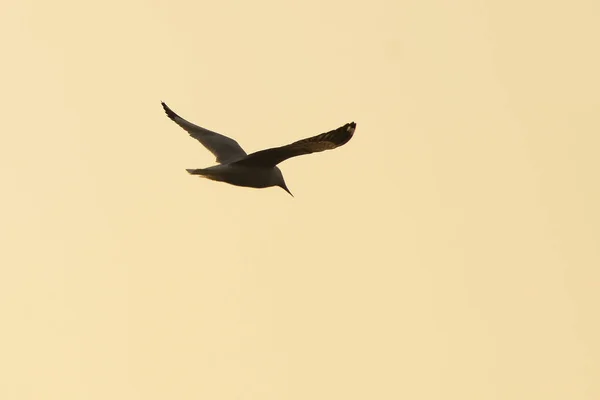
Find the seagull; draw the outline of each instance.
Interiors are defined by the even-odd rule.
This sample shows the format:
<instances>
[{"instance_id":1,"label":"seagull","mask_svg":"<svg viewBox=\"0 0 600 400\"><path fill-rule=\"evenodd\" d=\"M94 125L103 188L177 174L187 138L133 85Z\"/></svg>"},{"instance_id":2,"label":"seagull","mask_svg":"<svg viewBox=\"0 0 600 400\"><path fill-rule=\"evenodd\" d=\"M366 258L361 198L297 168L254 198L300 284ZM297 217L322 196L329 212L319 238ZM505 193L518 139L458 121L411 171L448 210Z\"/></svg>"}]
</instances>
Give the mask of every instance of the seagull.
<instances>
[{"instance_id":1,"label":"seagull","mask_svg":"<svg viewBox=\"0 0 600 400\"><path fill-rule=\"evenodd\" d=\"M161 102L167 116L197 140L215 156L218 165L200 169L186 169L188 173L209 179L224 182L238 186L257 188L263 188L275 186L280 187L293 196L287 187L281 171L276 165L292 157L333 149L343 145L351 139L356 128L356 124L351 122L331 131L295 142L284 146L271 148L255 152L248 155L234 139L206 129L189 122L172 111L165 103Z\"/></svg>"}]
</instances>

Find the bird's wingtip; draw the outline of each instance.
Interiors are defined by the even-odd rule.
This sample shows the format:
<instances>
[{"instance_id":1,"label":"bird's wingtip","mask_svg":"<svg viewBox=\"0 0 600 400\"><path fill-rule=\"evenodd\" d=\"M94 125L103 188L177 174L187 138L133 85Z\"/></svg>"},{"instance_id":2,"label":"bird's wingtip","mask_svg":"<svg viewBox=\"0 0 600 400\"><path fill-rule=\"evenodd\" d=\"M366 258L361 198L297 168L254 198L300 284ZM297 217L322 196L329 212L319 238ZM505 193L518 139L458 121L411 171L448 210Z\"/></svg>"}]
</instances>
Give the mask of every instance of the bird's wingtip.
<instances>
[{"instance_id":1,"label":"bird's wingtip","mask_svg":"<svg viewBox=\"0 0 600 400\"><path fill-rule=\"evenodd\" d=\"M353 120L353 122L347 124L347 126L346 130L351 134L353 134L356 129L356 124Z\"/></svg>"},{"instance_id":2,"label":"bird's wingtip","mask_svg":"<svg viewBox=\"0 0 600 400\"><path fill-rule=\"evenodd\" d=\"M166 103L161 101L161 104L168 117L172 119L173 119L179 116L178 115L168 107Z\"/></svg>"}]
</instances>

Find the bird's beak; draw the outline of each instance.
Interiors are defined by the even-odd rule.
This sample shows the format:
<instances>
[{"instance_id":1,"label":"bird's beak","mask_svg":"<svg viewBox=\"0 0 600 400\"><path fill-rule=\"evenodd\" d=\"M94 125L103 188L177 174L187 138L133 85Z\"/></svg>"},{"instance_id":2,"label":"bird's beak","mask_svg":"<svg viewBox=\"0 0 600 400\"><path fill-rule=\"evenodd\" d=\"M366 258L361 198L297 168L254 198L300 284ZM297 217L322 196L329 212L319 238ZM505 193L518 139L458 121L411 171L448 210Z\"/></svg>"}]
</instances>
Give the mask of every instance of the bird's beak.
<instances>
[{"instance_id":1,"label":"bird's beak","mask_svg":"<svg viewBox=\"0 0 600 400\"><path fill-rule=\"evenodd\" d=\"M294 197L292 193L290 192L285 183L284 182L281 186L280 184L280 187L290 194L293 198Z\"/></svg>"}]
</instances>

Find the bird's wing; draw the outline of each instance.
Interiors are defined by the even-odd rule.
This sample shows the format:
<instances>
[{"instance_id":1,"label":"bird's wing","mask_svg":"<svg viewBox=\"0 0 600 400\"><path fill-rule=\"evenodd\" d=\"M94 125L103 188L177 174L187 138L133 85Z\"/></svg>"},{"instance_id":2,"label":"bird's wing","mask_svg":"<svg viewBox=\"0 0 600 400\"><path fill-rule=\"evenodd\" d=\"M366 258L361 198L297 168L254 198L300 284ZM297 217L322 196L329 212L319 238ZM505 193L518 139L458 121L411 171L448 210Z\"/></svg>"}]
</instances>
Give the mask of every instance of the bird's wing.
<instances>
[{"instance_id":1,"label":"bird's wing","mask_svg":"<svg viewBox=\"0 0 600 400\"><path fill-rule=\"evenodd\" d=\"M354 133L356 126L355 122L350 122L339 128L313 137L304 139L285 146L263 150L253 153L242 159L234 163L237 165L241 165L257 167L272 167L291 157L333 149L343 145L351 139Z\"/></svg>"},{"instance_id":2,"label":"bird's wing","mask_svg":"<svg viewBox=\"0 0 600 400\"><path fill-rule=\"evenodd\" d=\"M168 117L189 133L190 136L196 139L210 151L215 156L218 163L227 163L245 157L246 153L235 140L215 132L206 129L196 125L182 118L173 111L163 102L161 103Z\"/></svg>"}]
</instances>

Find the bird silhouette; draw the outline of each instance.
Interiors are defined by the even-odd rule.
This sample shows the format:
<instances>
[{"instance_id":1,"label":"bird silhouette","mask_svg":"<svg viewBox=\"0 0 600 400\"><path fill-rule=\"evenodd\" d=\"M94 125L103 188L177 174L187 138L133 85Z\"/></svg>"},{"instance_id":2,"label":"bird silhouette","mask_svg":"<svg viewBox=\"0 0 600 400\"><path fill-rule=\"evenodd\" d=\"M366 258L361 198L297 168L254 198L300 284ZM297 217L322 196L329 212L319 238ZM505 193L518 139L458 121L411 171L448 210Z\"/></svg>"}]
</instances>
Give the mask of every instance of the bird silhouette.
<instances>
[{"instance_id":1,"label":"bird silhouette","mask_svg":"<svg viewBox=\"0 0 600 400\"><path fill-rule=\"evenodd\" d=\"M353 121L334 130L294 142L288 145L261 150L248 155L234 139L206 129L192 123L181 117L169 108L165 103L161 103L168 117L189 133L190 136L196 139L214 155L218 164L207 168L195 169L187 169L188 173L217 181L225 182L233 185L246 187L261 188L276 186L280 187L293 196L287 187L281 171L276 165L292 157L334 149L347 143L352 137L357 126Z\"/></svg>"}]
</instances>

